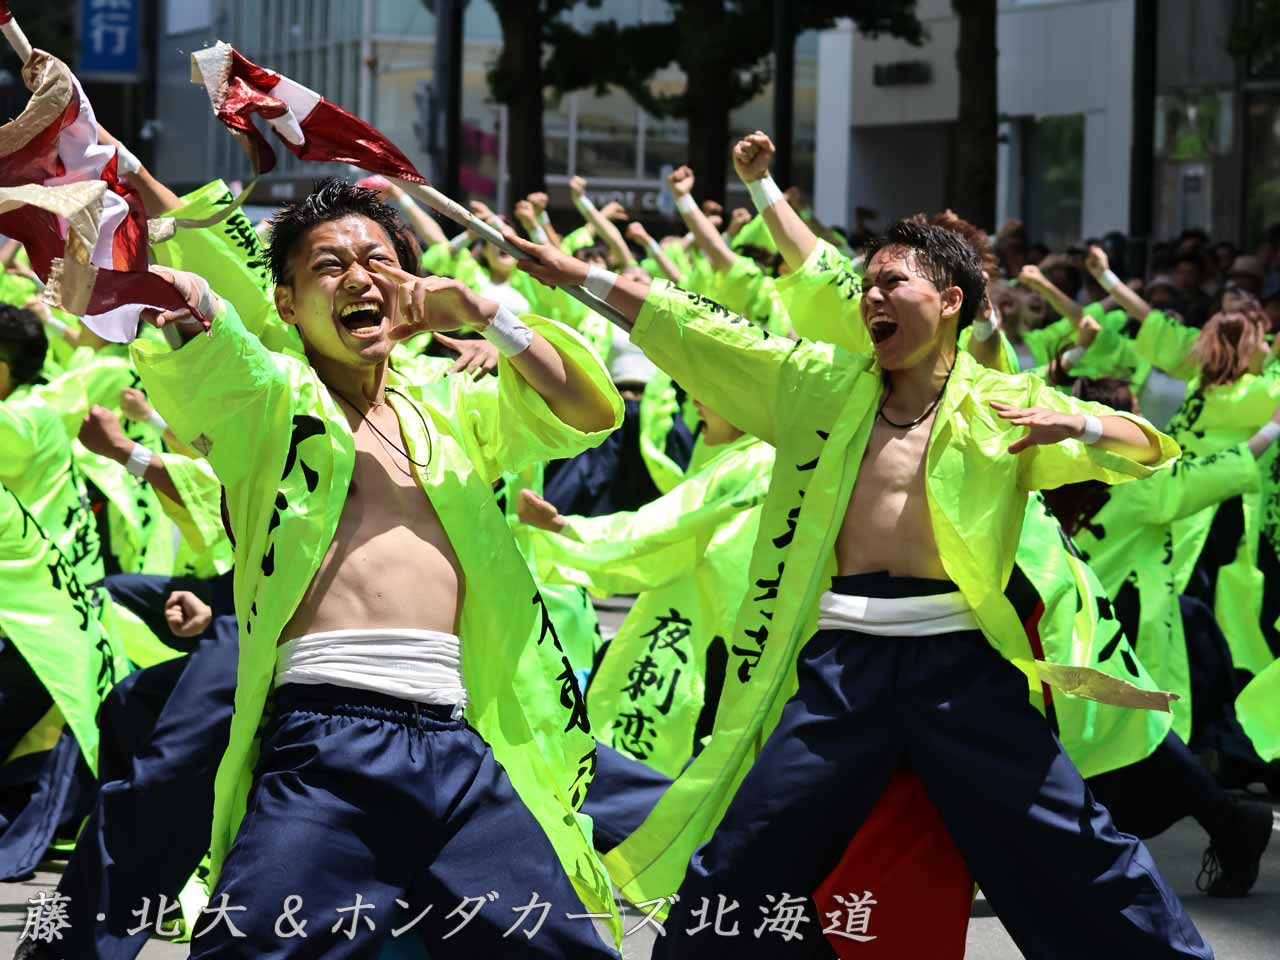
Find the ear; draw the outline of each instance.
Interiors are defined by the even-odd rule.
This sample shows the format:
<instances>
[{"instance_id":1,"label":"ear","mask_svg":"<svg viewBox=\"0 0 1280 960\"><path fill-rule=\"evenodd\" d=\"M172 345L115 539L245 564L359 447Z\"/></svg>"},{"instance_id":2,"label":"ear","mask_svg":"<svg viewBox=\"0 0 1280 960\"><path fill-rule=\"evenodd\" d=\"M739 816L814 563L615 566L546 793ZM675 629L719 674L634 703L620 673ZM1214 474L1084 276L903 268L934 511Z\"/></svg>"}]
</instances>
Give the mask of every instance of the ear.
<instances>
[{"instance_id":1,"label":"ear","mask_svg":"<svg viewBox=\"0 0 1280 960\"><path fill-rule=\"evenodd\" d=\"M278 314L285 323L291 325L296 325L298 321L295 313L292 287L284 285L276 285L274 292L274 300Z\"/></svg>"},{"instance_id":2,"label":"ear","mask_svg":"<svg viewBox=\"0 0 1280 960\"><path fill-rule=\"evenodd\" d=\"M954 319L958 317L964 300L964 295L961 288L953 285L940 293L942 309L941 314L944 319Z\"/></svg>"}]
</instances>

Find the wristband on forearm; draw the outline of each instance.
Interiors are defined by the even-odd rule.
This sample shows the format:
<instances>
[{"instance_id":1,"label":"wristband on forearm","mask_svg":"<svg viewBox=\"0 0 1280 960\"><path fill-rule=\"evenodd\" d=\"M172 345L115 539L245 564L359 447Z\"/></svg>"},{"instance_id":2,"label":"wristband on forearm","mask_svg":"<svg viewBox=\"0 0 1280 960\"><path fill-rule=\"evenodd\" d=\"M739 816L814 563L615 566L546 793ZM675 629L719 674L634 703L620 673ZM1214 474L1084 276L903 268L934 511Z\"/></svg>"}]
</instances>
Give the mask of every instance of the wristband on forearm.
<instances>
[{"instance_id":1,"label":"wristband on forearm","mask_svg":"<svg viewBox=\"0 0 1280 960\"><path fill-rule=\"evenodd\" d=\"M544 244L548 242L549 238L544 228L536 222L530 233L530 237L532 241L538 244Z\"/></svg>"},{"instance_id":2,"label":"wristband on forearm","mask_svg":"<svg viewBox=\"0 0 1280 960\"><path fill-rule=\"evenodd\" d=\"M65 339L70 331L69 325L63 322L51 314L47 314L44 318L45 325L53 330Z\"/></svg>"},{"instance_id":3,"label":"wristband on forearm","mask_svg":"<svg viewBox=\"0 0 1280 960\"><path fill-rule=\"evenodd\" d=\"M153 409L147 418L147 422L155 429L162 434L167 431L169 426L167 422L156 410Z\"/></svg>"},{"instance_id":4,"label":"wristband on forearm","mask_svg":"<svg viewBox=\"0 0 1280 960\"><path fill-rule=\"evenodd\" d=\"M1274 421L1270 421L1265 424L1256 432L1255 437L1260 438L1268 445L1272 443L1278 438L1280 438L1280 424Z\"/></svg>"},{"instance_id":5,"label":"wristband on forearm","mask_svg":"<svg viewBox=\"0 0 1280 960\"><path fill-rule=\"evenodd\" d=\"M590 197L585 194L579 196L575 196L573 200L574 206L585 219L588 219L590 214L599 212Z\"/></svg>"},{"instance_id":6,"label":"wristband on forearm","mask_svg":"<svg viewBox=\"0 0 1280 960\"><path fill-rule=\"evenodd\" d=\"M587 291L603 301L607 301L609 295L612 291L618 278L617 274L600 267L593 265L589 267L588 273L583 285Z\"/></svg>"},{"instance_id":7,"label":"wristband on forearm","mask_svg":"<svg viewBox=\"0 0 1280 960\"><path fill-rule=\"evenodd\" d=\"M418 209L417 203L407 193L403 192L394 197L395 202L401 209L407 213Z\"/></svg>"},{"instance_id":8,"label":"wristband on forearm","mask_svg":"<svg viewBox=\"0 0 1280 960\"><path fill-rule=\"evenodd\" d=\"M1000 329L999 314L992 308L991 319L984 317L975 320L972 325L973 332L972 337L979 342L986 342Z\"/></svg>"},{"instance_id":9,"label":"wristband on forearm","mask_svg":"<svg viewBox=\"0 0 1280 960\"><path fill-rule=\"evenodd\" d=\"M678 212L684 215L690 214L697 210L697 203L691 194L684 194L676 197L675 206Z\"/></svg>"},{"instance_id":10,"label":"wristband on forearm","mask_svg":"<svg viewBox=\"0 0 1280 960\"><path fill-rule=\"evenodd\" d=\"M538 223L545 228L551 226L551 222L547 211L544 209L538 213L536 218Z\"/></svg>"},{"instance_id":11,"label":"wristband on forearm","mask_svg":"<svg viewBox=\"0 0 1280 960\"><path fill-rule=\"evenodd\" d=\"M449 245L452 251L455 255L458 253L471 242L471 236L467 230L463 230L449 241Z\"/></svg>"},{"instance_id":12,"label":"wristband on forearm","mask_svg":"<svg viewBox=\"0 0 1280 960\"><path fill-rule=\"evenodd\" d=\"M753 202L758 212L762 213L767 209L783 199L783 194L770 174L760 179L748 182L746 186Z\"/></svg>"},{"instance_id":13,"label":"wristband on forearm","mask_svg":"<svg viewBox=\"0 0 1280 960\"><path fill-rule=\"evenodd\" d=\"M1079 363L1084 356L1087 348L1082 346L1077 345L1067 350L1062 354L1061 361L1061 365L1064 370L1071 370Z\"/></svg>"},{"instance_id":14,"label":"wristband on forearm","mask_svg":"<svg viewBox=\"0 0 1280 960\"><path fill-rule=\"evenodd\" d=\"M1121 282L1119 278L1112 270L1108 269L1097 278L1099 284L1107 293L1111 293Z\"/></svg>"},{"instance_id":15,"label":"wristband on forearm","mask_svg":"<svg viewBox=\"0 0 1280 960\"><path fill-rule=\"evenodd\" d=\"M645 239L644 245L649 253L656 261L662 253L662 250L659 244L654 238L650 236Z\"/></svg>"},{"instance_id":16,"label":"wristband on forearm","mask_svg":"<svg viewBox=\"0 0 1280 960\"><path fill-rule=\"evenodd\" d=\"M533 339L533 332L511 309L500 305L496 315L481 332L482 337L494 345L502 356L510 358L522 353L529 348Z\"/></svg>"},{"instance_id":17,"label":"wristband on forearm","mask_svg":"<svg viewBox=\"0 0 1280 960\"><path fill-rule=\"evenodd\" d=\"M151 463L153 458L153 452L148 448L140 444L135 443L125 464L126 470L135 477L142 479Z\"/></svg>"},{"instance_id":18,"label":"wristband on forearm","mask_svg":"<svg viewBox=\"0 0 1280 960\"><path fill-rule=\"evenodd\" d=\"M1086 445L1096 445L1103 436L1103 426L1101 420L1097 416L1091 415L1086 415L1084 427L1081 435L1079 439Z\"/></svg>"}]
</instances>

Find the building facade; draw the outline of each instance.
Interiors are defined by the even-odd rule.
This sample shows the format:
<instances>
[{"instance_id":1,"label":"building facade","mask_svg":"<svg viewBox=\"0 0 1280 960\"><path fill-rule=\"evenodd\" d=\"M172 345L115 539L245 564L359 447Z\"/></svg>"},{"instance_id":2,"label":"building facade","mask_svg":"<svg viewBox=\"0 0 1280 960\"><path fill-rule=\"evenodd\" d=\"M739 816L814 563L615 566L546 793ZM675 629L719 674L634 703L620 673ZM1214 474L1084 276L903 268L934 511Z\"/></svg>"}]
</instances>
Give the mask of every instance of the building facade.
<instances>
[{"instance_id":1,"label":"building facade","mask_svg":"<svg viewBox=\"0 0 1280 960\"><path fill-rule=\"evenodd\" d=\"M189 52L222 38L253 60L290 76L372 123L394 142L430 177L430 161L419 142L420 94L434 74L435 19L420 0L165 0L160 18L159 130L153 144L156 166L178 186L195 186L213 177L246 178L249 170L237 144L212 119L204 92L189 83ZM655 220L674 218L665 184L666 173L686 160L687 135L684 121L650 117L619 89L598 95L589 90L547 100L545 122L548 186L554 208L571 210L567 182L575 174L587 177L596 202L617 199L636 215ZM506 192L504 109L490 100L486 73L502 46L498 18L486 0L471 0L464 16L462 186L467 195L508 211L516 199ZM806 191L812 188L815 129L817 34L800 36L796 56L796 180ZM333 174L333 167L303 163L279 149L280 165L259 187L252 202L263 205L298 196L316 176ZM625 24L670 18L671 10L663 0L607 0L596 10L580 5L569 14L579 29L605 18ZM737 134L769 126L772 104L772 87L733 113L730 130ZM671 68L654 79L655 88L680 88L682 72ZM730 197L746 203L745 190Z\"/></svg>"}]
</instances>

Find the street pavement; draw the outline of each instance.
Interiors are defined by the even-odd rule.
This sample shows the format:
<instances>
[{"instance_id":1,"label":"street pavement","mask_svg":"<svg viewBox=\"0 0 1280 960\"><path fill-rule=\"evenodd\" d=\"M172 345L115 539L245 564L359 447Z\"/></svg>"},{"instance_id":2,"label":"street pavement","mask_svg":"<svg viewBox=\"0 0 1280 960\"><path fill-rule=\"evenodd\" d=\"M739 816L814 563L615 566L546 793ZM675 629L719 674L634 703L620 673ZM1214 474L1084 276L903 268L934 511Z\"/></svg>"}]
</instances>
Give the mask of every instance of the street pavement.
<instances>
[{"instance_id":1,"label":"street pavement","mask_svg":"<svg viewBox=\"0 0 1280 960\"><path fill-rule=\"evenodd\" d=\"M1200 828L1188 818L1148 844L1160 868L1183 901L1198 928L1220 960L1276 960L1280 955L1280 826L1280 805L1274 809L1273 841L1263 860L1261 875L1251 895L1241 900L1213 900L1197 892L1195 882L1206 840ZM53 892L62 863L46 861L32 879L18 883L0 885L0 960L9 960L22 933L26 917L27 901L42 891ZM984 899L976 900L968 932L966 960L1017 960L1022 956ZM650 955L654 933L648 926L624 940L624 960L646 960ZM178 960L187 956L188 947L152 939L141 954L142 960ZM601 628L607 636L615 630L626 610L625 603L600 607ZM1083 935L1089 928L1088 917L1066 918L1068 927L1076 926ZM643 913L628 913L625 928L635 928L643 918ZM927 920L927 907L922 904L921 919ZM1100 945L1099 958L1106 957L1105 945Z\"/></svg>"}]
</instances>

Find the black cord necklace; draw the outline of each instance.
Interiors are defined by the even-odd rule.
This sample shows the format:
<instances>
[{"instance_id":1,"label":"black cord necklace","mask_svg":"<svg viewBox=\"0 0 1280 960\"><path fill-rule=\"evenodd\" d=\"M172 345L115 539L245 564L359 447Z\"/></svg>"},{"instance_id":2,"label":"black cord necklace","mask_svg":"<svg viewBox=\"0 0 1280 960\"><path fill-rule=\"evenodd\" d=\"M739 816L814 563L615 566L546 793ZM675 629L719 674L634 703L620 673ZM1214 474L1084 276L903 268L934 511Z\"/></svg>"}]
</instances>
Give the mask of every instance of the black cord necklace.
<instances>
[{"instance_id":1,"label":"black cord necklace","mask_svg":"<svg viewBox=\"0 0 1280 960\"><path fill-rule=\"evenodd\" d=\"M428 445L428 461L424 463L415 460L412 456L384 434L365 414L361 409L342 393L330 386L333 393L349 405L358 415L363 423L369 426L383 444L384 450L388 448L398 453L412 465L426 469L432 456L432 444L430 430L424 416L415 403L398 391L390 387L385 387L384 392L401 397L413 408L421 420ZM412 471L406 469L393 459L396 466L405 476L414 479Z\"/></svg>"},{"instance_id":2,"label":"black cord necklace","mask_svg":"<svg viewBox=\"0 0 1280 960\"><path fill-rule=\"evenodd\" d=\"M885 394L877 411L877 416L888 425L896 429L909 430L919 425L931 416L940 403L950 378L954 366L949 370L943 384L932 402L919 417L907 423L900 423L890 419L884 412L884 407L891 395L892 387L892 382L886 377L887 388Z\"/></svg>"}]
</instances>

